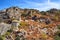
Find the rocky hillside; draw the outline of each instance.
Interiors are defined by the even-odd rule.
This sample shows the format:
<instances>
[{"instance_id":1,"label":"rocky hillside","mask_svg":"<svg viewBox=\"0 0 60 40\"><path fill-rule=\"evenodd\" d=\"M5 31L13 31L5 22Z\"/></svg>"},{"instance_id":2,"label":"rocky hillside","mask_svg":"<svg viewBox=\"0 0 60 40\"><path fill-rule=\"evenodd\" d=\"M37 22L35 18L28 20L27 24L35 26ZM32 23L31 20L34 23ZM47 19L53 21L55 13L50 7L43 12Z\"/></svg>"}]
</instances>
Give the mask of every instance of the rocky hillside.
<instances>
[{"instance_id":1,"label":"rocky hillside","mask_svg":"<svg viewBox=\"0 0 60 40\"><path fill-rule=\"evenodd\" d=\"M41 11L34 9L22 9L18 7L11 7L0 11L0 36L1 34L0 39L6 40L58 40L59 39L60 40L59 37L60 39L60 10L59 9L55 9L55 8L45 11ZM1 30L1 28L2 28L2 29ZM57 39L55 39L55 38L56 38Z\"/></svg>"}]
</instances>

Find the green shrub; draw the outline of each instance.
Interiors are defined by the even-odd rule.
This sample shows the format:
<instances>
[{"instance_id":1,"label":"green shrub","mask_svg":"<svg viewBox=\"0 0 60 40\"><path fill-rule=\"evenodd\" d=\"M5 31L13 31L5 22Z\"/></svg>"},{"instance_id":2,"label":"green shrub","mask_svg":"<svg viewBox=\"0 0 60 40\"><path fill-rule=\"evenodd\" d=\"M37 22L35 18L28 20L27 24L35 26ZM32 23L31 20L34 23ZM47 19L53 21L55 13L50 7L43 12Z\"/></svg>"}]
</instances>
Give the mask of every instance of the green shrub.
<instances>
[{"instance_id":1,"label":"green shrub","mask_svg":"<svg viewBox=\"0 0 60 40\"><path fill-rule=\"evenodd\" d=\"M54 39L56 40L60 40L60 38L57 34Z\"/></svg>"},{"instance_id":2,"label":"green shrub","mask_svg":"<svg viewBox=\"0 0 60 40\"><path fill-rule=\"evenodd\" d=\"M25 22L21 22L20 25L22 26L26 26L29 25Z\"/></svg>"},{"instance_id":3,"label":"green shrub","mask_svg":"<svg viewBox=\"0 0 60 40\"><path fill-rule=\"evenodd\" d=\"M20 37L18 35L15 40L20 40Z\"/></svg>"},{"instance_id":4,"label":"green shrub","mask_svg":"<svg viewBox=\"0 0 60 40\"><path fill-rule=\"evenodd\" d=\"M0 35L0 40L4 40L6 38Z\"/></svg>"},{"instance_id":5,"label":"green shrub","mask_svg":"<svg viewBox=\"0 0 60 40\"><path fill-rule=\"evenodd\" d=\"M14 30L11 29L6 32L10 32L10 33Z\"/></svg>"},{"instance_id":6,"label":"green shrub","mask_svg":"<svg viewBox=\"0 0 60 40\"><path fill-rule=\"evenodd\" d=\"M56 32L56 34L54 38L56 40L60 40L60 32L58 32L60 31Z\"/></svg>"},{"instance_id":7,"label":"green shrub","mask_svg":"<svg viewBox=\"0 0 60 40\"><path fill-rule=\"evenodd\" d=\"M58 29L60 29L60 25L58 25Z\"/></svg>"}]
</instances>

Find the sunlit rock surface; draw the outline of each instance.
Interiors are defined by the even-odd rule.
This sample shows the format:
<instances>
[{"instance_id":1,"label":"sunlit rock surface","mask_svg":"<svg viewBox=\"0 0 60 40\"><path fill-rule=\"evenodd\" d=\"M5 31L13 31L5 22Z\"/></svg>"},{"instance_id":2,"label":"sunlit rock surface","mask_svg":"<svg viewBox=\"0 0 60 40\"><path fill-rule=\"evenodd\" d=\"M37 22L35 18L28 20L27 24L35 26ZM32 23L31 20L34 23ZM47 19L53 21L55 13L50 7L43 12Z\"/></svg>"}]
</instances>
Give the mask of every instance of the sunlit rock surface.
<instances>
[{"instance_id":1,"label":"sunlit rock surface","mask_svg":"<svg viewBox=\"0 0 60 40\"><path fill-rule=\"evenodd\" d=\"M4 35L7 31L8 30L12 27L11 26L10 24L2 23L4 22L0 23L0 35Z\"/></svg>"}]
</instances>

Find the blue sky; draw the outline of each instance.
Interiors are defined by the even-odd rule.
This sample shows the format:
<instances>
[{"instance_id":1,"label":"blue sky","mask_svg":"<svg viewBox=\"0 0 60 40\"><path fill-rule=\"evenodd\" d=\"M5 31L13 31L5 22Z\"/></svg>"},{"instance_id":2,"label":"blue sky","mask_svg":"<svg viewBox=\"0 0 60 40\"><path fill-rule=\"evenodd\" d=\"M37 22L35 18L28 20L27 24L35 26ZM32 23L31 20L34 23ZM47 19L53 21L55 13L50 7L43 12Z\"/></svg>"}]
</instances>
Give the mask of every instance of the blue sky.
<instances>
[{"instance_id":1,"label":"blue sky","mask_svg":"<svg viewBox=\"0 0 60 40\"><path fill-rule=\"evenodd\" d=\"M0 0L0 10L3 9L8 8L12 6L17 6L21 8L27 8L32 9L30 8L34 9L37 9L41 11L50 10L48 9L55 8L60 9L60 0Z\"/></svg>"}]
</instances>

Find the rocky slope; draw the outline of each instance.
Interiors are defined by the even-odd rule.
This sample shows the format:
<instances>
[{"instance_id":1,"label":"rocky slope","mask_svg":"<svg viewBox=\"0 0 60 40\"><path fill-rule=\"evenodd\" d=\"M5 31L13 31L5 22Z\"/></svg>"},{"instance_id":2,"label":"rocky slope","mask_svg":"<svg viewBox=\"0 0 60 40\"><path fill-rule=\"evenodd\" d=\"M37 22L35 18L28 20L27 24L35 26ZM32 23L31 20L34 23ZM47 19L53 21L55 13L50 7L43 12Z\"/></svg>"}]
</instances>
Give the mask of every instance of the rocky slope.
<instances>
[{"instance_id":1,"label":"rocky slope","mask_svg":"<svg viewBox=\"0 0 60 40\"><path fill-rule=\"evenodd\" d=\"M54 8L47 11L43 11L39 12L41 11L34 9L22 9L18 7L11 7L0 11L0 35L5 38L5 40L54 40L54 38L56 34L57 31L59 31L58 26L60 27L60 10L58 9L54 9ZM3 23L3 24L2 25L2 23ZM1 30L1 28L2 28L2 29ZM3 35L4 35L5 36L3 36ZM0 38L1 38L1 37L0 36Z\"/></svg>"}]
</instances>

